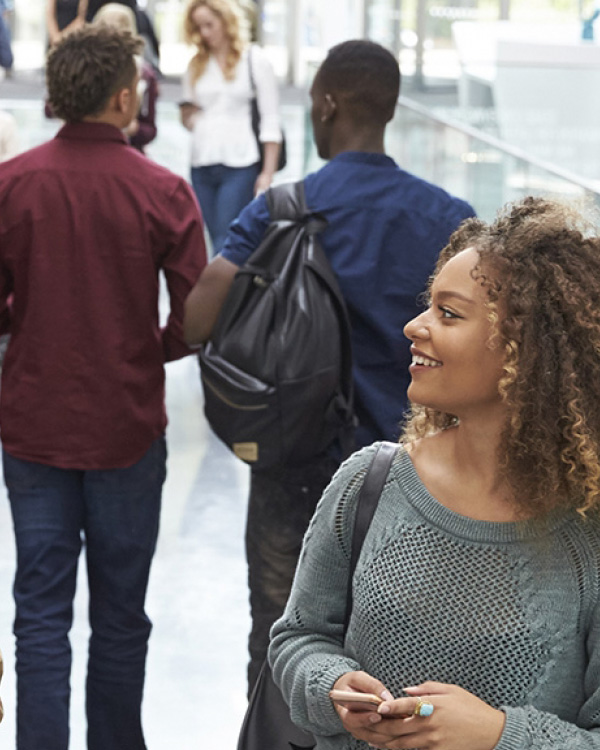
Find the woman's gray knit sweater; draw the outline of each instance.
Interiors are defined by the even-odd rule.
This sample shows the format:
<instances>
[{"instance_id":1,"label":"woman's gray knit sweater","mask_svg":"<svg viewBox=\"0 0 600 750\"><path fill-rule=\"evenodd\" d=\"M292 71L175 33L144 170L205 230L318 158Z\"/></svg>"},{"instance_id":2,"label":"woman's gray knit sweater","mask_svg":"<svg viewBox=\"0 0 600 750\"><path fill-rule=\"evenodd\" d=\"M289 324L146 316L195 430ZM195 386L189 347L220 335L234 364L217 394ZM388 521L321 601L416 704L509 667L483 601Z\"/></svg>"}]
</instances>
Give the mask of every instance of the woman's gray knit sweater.
<instances>
[{"instance_id":1,"label":"woman's gray knit sweater","mask_svg":"<svg viewBox=\"0 0 600 750\"><path fill-rule=\"evenodd\" d=\"M375 445L354 454L340 469L322 498L306 536L294 585L285 613L273 628L269 661L297 724L315 733L319 750L347 750L369 747L345 732L327 692L344 672L362 669L381 680L396 698L402 696L402 688L430 680L459 685L506 713L506 725L496 750L600 750L600 524L595 520L583 520L575 513L555 514L546 520L499 523L472 520L446 509L427 492L404 449L399 449L362 550L354 578L354 603L344 648L342 643L351 537L357 492L375 450Z\"/></svg>"}]
</instances>

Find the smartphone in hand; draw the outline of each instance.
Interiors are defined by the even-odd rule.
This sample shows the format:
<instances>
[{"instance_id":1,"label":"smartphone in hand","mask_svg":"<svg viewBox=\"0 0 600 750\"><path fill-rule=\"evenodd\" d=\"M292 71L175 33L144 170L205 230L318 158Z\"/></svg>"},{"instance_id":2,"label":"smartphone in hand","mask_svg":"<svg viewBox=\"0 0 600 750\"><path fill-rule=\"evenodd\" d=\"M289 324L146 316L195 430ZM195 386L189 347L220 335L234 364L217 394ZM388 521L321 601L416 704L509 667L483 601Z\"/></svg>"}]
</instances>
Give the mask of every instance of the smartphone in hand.
<instances>
[{"instance_id":1,"label":"smartphone in hand","mask_svg":"<svg viewBox=\"0 0 600 750\"><path fill-rule=\"evenodd\" d=\"M374 711L384 700L373 693L366 693L350 690L344 690L332 689L329 694L330 698L337 703L352 711Z\"/></svg>"}]
</instances>

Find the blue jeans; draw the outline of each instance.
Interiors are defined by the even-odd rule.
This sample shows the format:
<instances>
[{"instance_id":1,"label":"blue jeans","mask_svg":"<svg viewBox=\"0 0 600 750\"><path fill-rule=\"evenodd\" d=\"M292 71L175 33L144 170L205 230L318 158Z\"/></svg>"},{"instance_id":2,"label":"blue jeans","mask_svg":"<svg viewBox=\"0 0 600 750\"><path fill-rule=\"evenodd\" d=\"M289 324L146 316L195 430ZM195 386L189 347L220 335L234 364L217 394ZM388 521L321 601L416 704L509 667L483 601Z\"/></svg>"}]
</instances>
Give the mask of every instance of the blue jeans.
<instances>
[{"instance_id":1,"label":"blue jeans","mask_svg":"<svg viewBox=\"0 0 600 750\"><path fill-rule=\"evenodd\" d=\"M212 165L192 168L191 173L192 184L211 238L214 254L219 253L222 247L230 224L239 214L242 209L253 199L254 185L259 172L259 165L255 164L241 168L228 167L221 164Z\"/></svg>"},{"instance_id":2,"label":"blue jeans","mask_svg":"<svg viewBox=\"0 0 600 750\"><path fill-rule=\"evenodd\" d=\"M89 750L145 750L141 714L147 644L152 626L144 610L149 573L158 534L162 487L166 473L166 446L164 436L157 439L141 460L129 468L108 470L67 470L17 459L3 451L4 474L11 506L17 547L17 570L14 582L17 690L17 750L67 750L69 742L69 718L71 651L69 640L79 554L85 543L89 590L89 615L91 630L88 659L86 704Z\"/></svg>"}]
</instances>

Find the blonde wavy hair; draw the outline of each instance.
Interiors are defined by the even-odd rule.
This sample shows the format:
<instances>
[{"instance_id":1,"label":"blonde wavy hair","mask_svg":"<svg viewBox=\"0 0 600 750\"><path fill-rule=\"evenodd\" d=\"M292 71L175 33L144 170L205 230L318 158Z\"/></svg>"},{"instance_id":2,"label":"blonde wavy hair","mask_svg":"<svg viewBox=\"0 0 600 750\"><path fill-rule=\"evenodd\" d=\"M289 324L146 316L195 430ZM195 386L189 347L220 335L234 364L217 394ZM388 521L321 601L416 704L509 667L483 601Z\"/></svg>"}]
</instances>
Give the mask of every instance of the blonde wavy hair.
<instances>
[{"instance_id":1,"label":"blonde wavy hair","mask_svg":"<svg viewBox=\"0 0 600 750\"><path fill-rule=\"evenodd\" d=\"M137 35L137 26L135 14L132 9L127 6L116 3L109 3L99 8L93 18L92 23L96 24L101 23L107 24L115 27L123 31L129 31L133 36Z\"/></svg>"},{"instance_id":2,"label":"blonde wavy hair","mask_svg":"<svg viewBox=\"0 0 600 750\"><path fill-rule=\"evenodd\" d=\"M467 220L452 236L449 244L441 253L434 277L452 256L473 246L481 257L472 275L487 291L488 314L506 354L499 390L509 412L501 439L499 461L500 471L512 488L516 505L528 514L539 516L555 508L573 507L583 514L600 508L600 238L592 234L591 227L574 208L549 200L531 197L505 207L491 225L476 219ZM407 443L458 423L455 416L414 404L401 441Z\"/></svg>"},{"instance_id":3,"label":"blonde wavy hair","mask_svg":"<svg viewBox=\"0 0 600 750\"><path fill-rule=\"evenodd\" d=\"M224 32L229 44L229 51L225 63L224 75L227 80L233 79L237 65L247 41L243 23L238 6L228 0L190 0L186 8L184 19L184 32L186 42L196 47L197 52L189 63L192 84L202 76L205 70L210 54L202 39L197 27L192 18L194 11L200 7L205 7L218 16L223 24Z\"/></svg>"}]
</instances>

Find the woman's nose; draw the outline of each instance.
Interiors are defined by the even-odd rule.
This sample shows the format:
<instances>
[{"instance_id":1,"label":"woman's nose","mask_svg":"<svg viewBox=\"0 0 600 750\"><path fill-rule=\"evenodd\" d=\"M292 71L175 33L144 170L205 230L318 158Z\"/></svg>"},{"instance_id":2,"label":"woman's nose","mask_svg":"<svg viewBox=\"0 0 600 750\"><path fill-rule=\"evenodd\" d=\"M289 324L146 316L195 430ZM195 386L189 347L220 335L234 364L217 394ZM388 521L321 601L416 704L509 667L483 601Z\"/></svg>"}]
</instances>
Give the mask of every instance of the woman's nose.
<instances>
[{"instance_id":1,"label":"woman's nose","mask_svg":"<svg viewBox=\"0 0 600 750\"><path fill-rule=\"evenodd\" d=\"M405 325L404 330L404 335L410 340L426 338L429 336L429 329L427 323L427 315L428 311L425 311L414 318Z\"/></svg>"}]
</instances>

